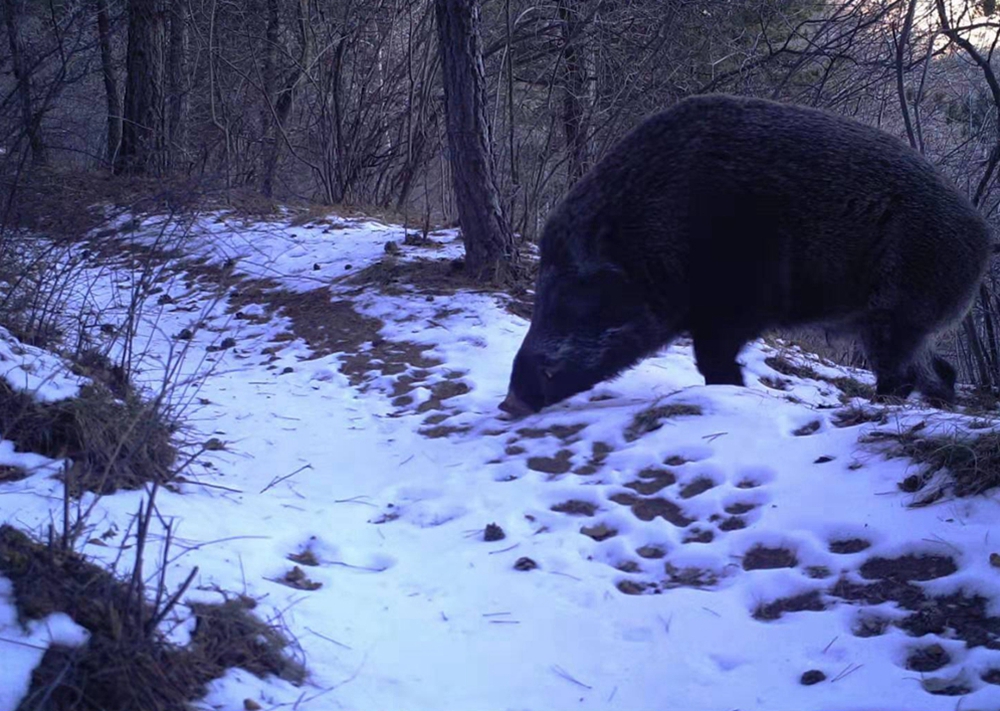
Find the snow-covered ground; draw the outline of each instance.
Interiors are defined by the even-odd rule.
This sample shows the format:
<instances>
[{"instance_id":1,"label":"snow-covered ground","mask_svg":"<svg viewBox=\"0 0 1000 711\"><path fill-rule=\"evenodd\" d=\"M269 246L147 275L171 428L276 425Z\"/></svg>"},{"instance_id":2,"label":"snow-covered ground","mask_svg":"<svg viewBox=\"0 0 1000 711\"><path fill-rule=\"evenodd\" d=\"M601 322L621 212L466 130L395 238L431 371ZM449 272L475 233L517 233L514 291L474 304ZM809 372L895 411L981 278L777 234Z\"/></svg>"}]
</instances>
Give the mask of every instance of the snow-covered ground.
<instances>
[{"instance_id":1,"label":"snow-covered ground","mask_svg":"<svg viewBox=\"0 0 1000 711\"><path fill-rule=\"evenodd\" d=\"M1000 665L1000 571L990 565L991 531L1000 509L992 494L916 508L897 485L913 467L858 442L871 429L898 430L924 420L946 430L963 427L961 418L910 407L888 410L888 423L837 427L841 393L827 381L779 374L765 362L778 352L759 342L743 353L749 388L705 387L683 341L612 382L517 423L499 417L511 361L528 325L497 294L409 290L404 273L388 290L349 279L393 252L395 263L452 259L462 254L454 232L436 233L430 246L403 246L403 229L368 221L246 223L221 214L199 217L184 238L185 266L173 261L141 322L139 342L151 352L139 377L155 388L168 367L180 381L201 373L186 419L202 439L219 438L226 446L193 464L178 492L159 493L160 515L176 522L176 555L167 578L174 588L198 565L189 600L219 601L218 588L259 598L261 614L280 617L301 645L310 674L305 688L235 670L213 685L204 707L239 710L249 698L265 708L294 704L298 709L652 709L706 710L998 709ZM7 581L0 581L0 711L14 708L49 640L85 641L69 621L58 617L24 631L15 624ZM0 519L41 531L60 504L55 464L0 443L0 463L35 467L32 477L0 486ZM0 364L9 383L59 397L76 388L49 357L25 367L26 351L0 343ZM124 318L128 255L94 270L79 308ZM143 492L120 492L99 501L91 520L101 530L125 530ZM213 266L270 282L271 297L238 284L221 300L210 290ZM947 594L959 610L973 609L979 594L989 600L975 636L960 614L929 619ZM866 378L793 351L783 356L827 376ZM111 562L124 542L121 535L83 550L97 561ZM163 227L150 218L129 239L151 245ZM281 582L296 564L318 588L297 589ZM309 550L320 564L306 567L287 558ZM502 528L502 540L483 540L488 523Z\"/></svg>"}]
</instances>

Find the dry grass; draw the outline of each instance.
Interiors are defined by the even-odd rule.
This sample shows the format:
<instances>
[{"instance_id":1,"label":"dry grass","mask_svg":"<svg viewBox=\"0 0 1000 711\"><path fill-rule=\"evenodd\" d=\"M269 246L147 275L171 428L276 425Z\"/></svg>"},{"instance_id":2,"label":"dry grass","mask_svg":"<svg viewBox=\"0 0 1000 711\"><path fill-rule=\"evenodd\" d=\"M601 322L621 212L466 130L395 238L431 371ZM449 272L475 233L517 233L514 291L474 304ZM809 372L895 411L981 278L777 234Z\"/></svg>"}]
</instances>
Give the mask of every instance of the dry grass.
<instances>
[{"instance_id":1,"label":"dry grass","mask_svg":"<svg viewBox=\"0 0 1000 711\"><path fill-rule=\"evenodd\" d=\"M13 582L15 606L21 621L42 619L55 612L64 612L91 634L88 642L79 648L50 647L33 673L29 692L18 708L23 711L184 711L207 692L206 683L221 677L229 667L239 666L259 676L271 674L298 683L306 677L303 666L286 654L290 642L277 628L252 616L253 601L234 598L220 605L191 604L197 622L190 644L180 649L164 641L157 625L178 600L166 595L167 605L153 606L135 592L135 586L90 563L76 553L40 544L7 525L0 527L0 572Z\"/></svg>"},{"instance_id":2,"label":"dry grass","mask_svg":"<svg viewBox=\"0 0 1000 711\"><path fill-rule=\"evenodd\" d=\"M624 431L625 441L632 442L649 433L659 429L664 425L664 420L685 416L697 416L702 414L702 410L699 406L685 403L674 403L665 405L651 407L636 414L628 427Z\"/></svg>"},{"instance_id":3,"label":"dry grass","mask_svg":"<svg viewBox=\"0 0 1000 711\"><path fill-rule=\"evenodd\" d=\"M0 380L0 432L3 438L14 441L20 450L34 452L55 458L68 457L73 460L73 470L69 482L75 495L83 489L103 495L121 489L137 489L147 482L164 483L174 474L178 454L172 439L178 428L160 407L129 391L121 400L107 387L100 384L85 385L77 397L53 403L39 403L29 394L14 390Z\"/></svg>"},{"instance_id":4,"label":"dry grass","mask_svg":"<svg viewBox=\"0 0 1000 711\"><path fill-rule=\"evenodd\" d=\"M889 457L907 457L920 465L920 472L906 478L899 486L905 491L919 494L915 505L927 504L949 495L961 497L978 495L1000 486L1000 431L991 430L972 435L964 432L924 435L924 427L916 426L902 432L877 431L865 438L866 442L884 444L883 450Z\"/></svg>"}]
</instances>

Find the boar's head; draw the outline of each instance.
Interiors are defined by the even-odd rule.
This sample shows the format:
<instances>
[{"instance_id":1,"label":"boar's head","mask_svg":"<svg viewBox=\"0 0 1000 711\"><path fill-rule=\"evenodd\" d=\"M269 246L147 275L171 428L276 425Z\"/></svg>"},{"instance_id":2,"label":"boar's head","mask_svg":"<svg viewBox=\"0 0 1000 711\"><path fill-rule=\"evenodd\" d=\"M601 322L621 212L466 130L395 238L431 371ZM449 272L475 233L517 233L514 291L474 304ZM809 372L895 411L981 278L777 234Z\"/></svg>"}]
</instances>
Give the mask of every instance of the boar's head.
<instances>
[{"instance_id":1,"label":"boar's head","mask_svg":"<svg viewBox=\"0 0 1000 711\"><path fill-rule=\"evenodd\" d=\"M642 301L638 290L619 269L607 268L585 273L543 267L538 279L534 309L530 328L514 360L508 395L499 408L515 416L524 416L565 399L619 374L658 347L656 322L649 308Z\"/></svg>"}]
</instances>

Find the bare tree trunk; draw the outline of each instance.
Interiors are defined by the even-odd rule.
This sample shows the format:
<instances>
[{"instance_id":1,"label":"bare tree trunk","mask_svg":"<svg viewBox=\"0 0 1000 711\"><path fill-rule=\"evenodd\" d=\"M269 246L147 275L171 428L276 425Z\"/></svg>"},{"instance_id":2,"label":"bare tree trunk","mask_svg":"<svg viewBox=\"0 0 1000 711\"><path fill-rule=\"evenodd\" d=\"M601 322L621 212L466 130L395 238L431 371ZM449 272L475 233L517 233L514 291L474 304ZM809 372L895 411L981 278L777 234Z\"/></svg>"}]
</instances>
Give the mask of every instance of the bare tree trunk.
<instances>
[{"instance_id":1,"label":"bare tree trunk","mask_svg":"<svg viewBox=\"0 0 1000 711\"><path fill-rule=\"evenodd\" d=\"M102 73L106 97L107 115L107 160L112 166L115 162L121 138L121 105L117 80L115 75L110 32L110 18L107 0L96 0L96 11Z\"/></svg>"},{"instance_id":2,"label":"bare tree trunk","mask_svg":"<svg viewBox=\"0 0 1000 711\"><path fill-rule=\"evenodd\" d=\"M563 85L563 104L562 119L569 159L568 168L569 185L575 183L586 171L588 167L586 130L584 112L584 98L587 93L586 66L584 62L584 54L581 50L583 28L578 16L580 2L570 2L570 0L558 0L557 7L559 16L564 76Z\"/></svg>"},{"instance_id":3,"label":"bare tree trunk","mask_svg":"<svg viewBox=\"0 0 1000 711\"><path fill-rule=\"evenodd\" d=\"M20 31L20 8L16 0L3 0L3 7L6 24L14 78L17 84L17 92L22 117L23 129L28 140L33 163L37 165L47 164L47 153L42 139L40 126L41 116L35 114L32 107L31 84L31 73L25 63L23 40Z\"/></svg>"},{"instance_id":4,"label":"bare tree trunk","mask_svg":"<svg viewBox=\"0 0 1000 711\"><path fill-rule=\"evenodd\" d=\"M185 153L187 99L185 81L187 58L187 36L188 10L186 0L172 0L170 16L170 36L167 62L166 135L169 146L168 153L171 165L177 166L179 157Z\"/></svg>"},{"instance_id":5,"label":"bare tree trunk","mask_svg":"<svg viewBox=\"0 0 1000 711\"><path fill-rule=\"evenodd\" d=\"M264 169L262 179L261 192L268 197L273 195L273 184L280 156L280 149L284 142L283 134L294 103L295 93L310 60L311 44L308 25L309 11L309 0L299 0L297 11L297 20L300 42L299 58L280 87L275 100L271 102L270 96L265 97L272 115L268 125L269 129L265 135ZM280 21L278 0L268 0L267 42L271 46L265 68L265 73L270 73L275 78L273 43L277 43L280 27ZM270 90L271 86L264 86L265 94Z\"/></svg>"},{"instance_id":6,"label":"bare tree trunk","mask_svg":"<svg viewBox=\"0 0 1000 711\"><path fill-rule=\"evenodd\" d=\"M126 79L121 147L115 165L116 173L155 173L161 171L165 144L163 92L164 44L164 13L160 0L129 0L128 15L128 29L129 33L126 63Z\"/></svg>"},{"instance_id":7,"label":"bare tree trunk","mask_svg":"<svg viewBox=\"0 0 1000 711\"><path fill-rule=\"evenodd\" d=\"M478 26L479 12L477 0L435 0L435 4L445 97L445 114L453 185L466 254L466 269L477 280L506 281L514 275L517 265L517 251L513 236L502 210L494 175L494 167L486 112L487 108L484 71Z\"/></svg>"}]
</instances>

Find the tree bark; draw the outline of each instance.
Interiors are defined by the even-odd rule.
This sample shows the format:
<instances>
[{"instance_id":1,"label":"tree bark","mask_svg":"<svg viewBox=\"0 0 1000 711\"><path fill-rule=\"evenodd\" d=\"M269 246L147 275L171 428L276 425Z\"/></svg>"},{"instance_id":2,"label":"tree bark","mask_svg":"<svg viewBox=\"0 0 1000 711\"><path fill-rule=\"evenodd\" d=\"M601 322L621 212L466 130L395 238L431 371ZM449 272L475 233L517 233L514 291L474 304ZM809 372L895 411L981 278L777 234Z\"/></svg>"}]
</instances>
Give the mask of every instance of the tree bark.
<instances>
[{"instance_id":1,"label":"tree bark","mask_svg":"<svg viewBox=\"0 0 1000 711\"><path fill-rule=\"evenodd\" d=\"M128 13L128 41L122 139L115 166L115 172L135 174L162 172L165 143L163 74L164 70L164 13L160 0L129 0Z\"/></svg>"},{"instance_id":2,"label":"tree bark","mask_svg":"<svg viewBox=\"0 0 1000 711\"><path fill-rule=\"evenodd\" d=\"M107 159L109 164L113 165L116 159L121 137L122 117L118 83L115 75L112 49L111 45L110 16L107 0L96 0L96 11L102 73L106 97L107 115Z\"/></svg>"},{"instance_id":3,"label":"tree bark","mask_svg":"<svg viewBox=\"0 0 1000 711\"><path fill-rule=\"evenodd\" d=\"M562 46L563 72L563 104L562 119L569 160L568 167L569 185L575 183L588 169L588 158L584 103L587 92L586 66L584 60L584 54L581 50L583 28L578 16L580 9L573 7L573 3L568 0L558 0L557 9L560 21L560 31Z\"/></svg>"},{"instance_id":4,"label":"tree bark","mask_svg":"<svg viewBox=\"0 0 1000 711\"><path fill-rule=\"evenodd\" d=\"M171 166L177 166L185 151L186 137L187 92L184 86L185 82L187 59L187 36L188 10L186 0L171 0L169 51L167 56L166 137L169 144L168 154Z\"/></svg>"},{"instance_id":5,"label":"tree bark","mask_svg":"<svg viewBox=\"0 0 1000 711\"><path fill-rule=\"evenodd\" d=\"M273 102L269 94L266 98L272 115L266 125L264 161L261 191L266 197L271 197L282 145L285 139L284 134L288 119L294 104L295 93L311 57L311 38L308 27L309 7L309 0L299 0L297 8L297 20L300 43L298 60L282 83ZM278 39L280 27L279 5L277 0L268 0L267 50L270 54L265 57L265 76L270 75L272 83L276 77L277 73L274 63L274 48ZM271 91L273 85L269 84L263 88L266 93Z\"/></svg>"},{"instance_id":6,"label":"tree bark","mask_svg":"<svg viewBox=\"0 0 1000 711\"><path fill-rule=\"evenodd\" d=\"M486 111L487 103L481 42L478 30L479 9L477 0L435 0L435 4L445 97L445 110L449 155L455 196L466 254L466 269L477 280L507 281L514 276L517 266L517 252L514 238L502 209L497 186Z\"/></svg>"},{"instance_id":7,"label":"tree bark","mask_svg":"<svg viewBox=\"0 0 1000 711\"><path fill-rule=\"evenodd\" d=\"M31 73L25 61L23 39L20 30L20 8L16 0L3 0L3 7L11 57L11 61L22 118L23 130L27 138L34 165L43 165L47 163L47 153L41 134L41 116L34 113L32 105L31 86Z\"/></svg>"}]
</instances>

